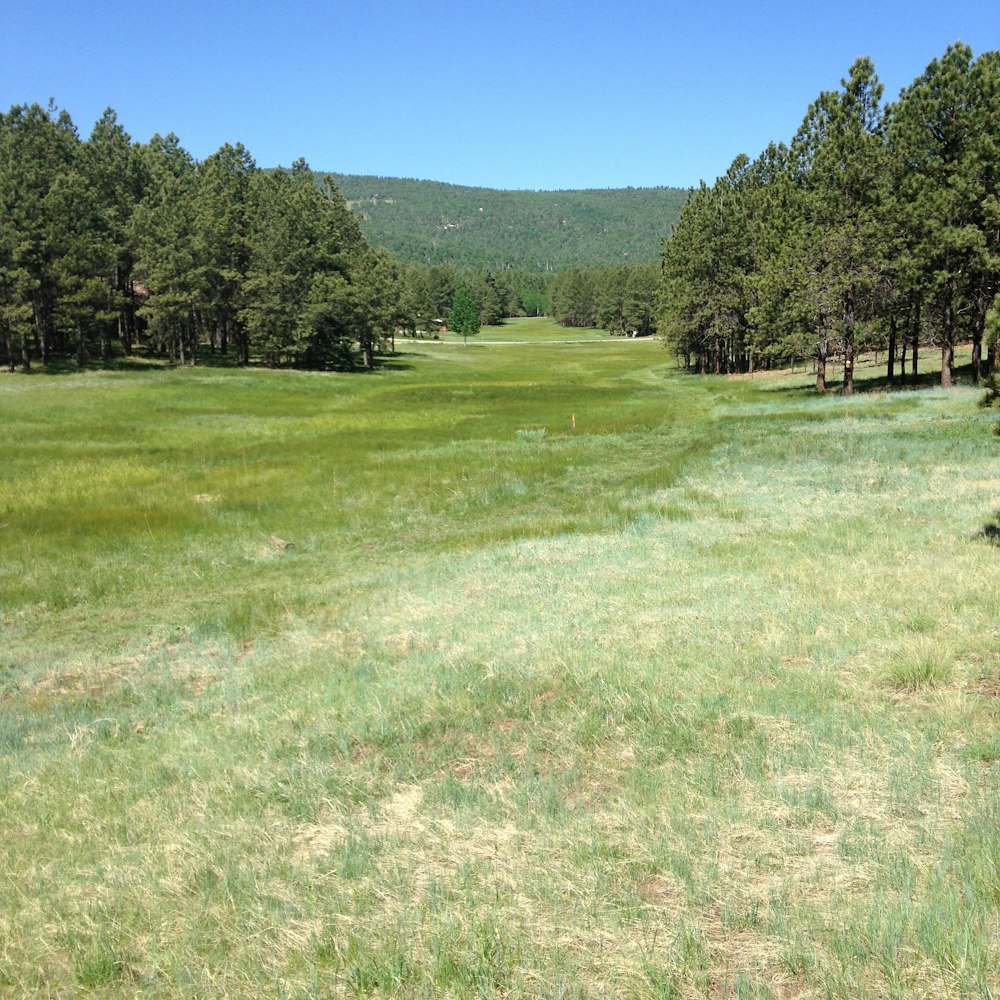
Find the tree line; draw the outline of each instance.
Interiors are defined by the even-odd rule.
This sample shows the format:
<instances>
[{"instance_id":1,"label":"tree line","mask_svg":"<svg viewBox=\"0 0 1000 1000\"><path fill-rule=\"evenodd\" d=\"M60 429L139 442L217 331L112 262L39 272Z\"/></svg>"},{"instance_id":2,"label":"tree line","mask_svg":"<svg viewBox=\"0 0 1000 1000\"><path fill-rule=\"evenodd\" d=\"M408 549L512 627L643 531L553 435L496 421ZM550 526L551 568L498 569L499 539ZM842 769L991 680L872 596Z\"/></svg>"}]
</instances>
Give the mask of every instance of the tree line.
<instances>
[{"instance_id":1,"label":"tree line","mask_svg":"<svg viewBox=\"0 0 1000 1000\"><path fill-rule=\"evenodd\" d=\"M857 352L873 348L886 350L888 382L917 371L919 350L931 345L940 350L942 385L954 383L956 345L963 340L972 342L972 378L976 381L994 365L1000 284L1000 53L990 51L975 58L970 48L956 42L891 103L882 104L883 89L870 58L857 59L840 89L819 95L789 144L772 142L755 161L739 155L724 176L692 191L663 253L659 293L660 329L688 367L714 372L748 371L803 358L813 360L818 390L826 388L829 366L835 359L843 365L843 392L851 393Z\"/></svg>"},{"instance_id":2,"label":"tree line","mask_svg":"<svg viewBox=\"0 0 1000 1000\"><path fill-rule=\"evenodd\" d=\"M109 108L83 140L66 110L36 105L18 105L0 115L0 347L10 370L72 356L78 365L142 351L178 363L195 363L207 354L271 366L324 367L373 366L377 352L393 345L396 334L427 335L448 318L459 290L467 290L485 323L548 310L545 276L509 271L496 274L401 262L386 249L371 247L338 187L299 159L290 169L259 169L244 146L226 144L202 162L196 161L172 134L135 144Z\"/></svg>"},{"instance_id":3,"label":"tree line","mask_svg":"<svg viewBox=\"0 0 1000 1000\"><path fill-rule=\"evenodd\" d=\"M606 329L610 334L647 336L657 331L658 280L661 268L656 262L586 268L576 267L569 268L554 276L549 287L550 313L562 326Z\"/></svg>"}]
</instances>

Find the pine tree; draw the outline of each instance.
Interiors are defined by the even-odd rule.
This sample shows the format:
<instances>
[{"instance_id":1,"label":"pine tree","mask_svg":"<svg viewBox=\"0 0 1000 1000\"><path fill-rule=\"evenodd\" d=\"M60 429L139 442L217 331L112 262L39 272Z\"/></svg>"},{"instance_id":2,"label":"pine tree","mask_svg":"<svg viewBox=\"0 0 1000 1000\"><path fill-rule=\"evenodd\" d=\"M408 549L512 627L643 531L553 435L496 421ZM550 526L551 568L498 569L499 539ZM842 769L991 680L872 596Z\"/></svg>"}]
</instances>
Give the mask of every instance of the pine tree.
<instances>
[{"instance_id":1,"label":"pine tree","mask_svg":"<svg viewBox=\"0 0 1000 1000\"><path fill-rule=\"evenodd\" d=\"M95 124L80 153L80 170L97 202L96 228L100 231L100 239L108 243L112 259L103 261L108 273L100 275L109 285L107 309L115 314L98 322L101 356L106 359L110 354L110 340L116 335L126 356L131 356L137 332L136 311L138 306L134 277L134 270L138 252L138 233L131 220L146 191L147 177L141 156L120 124L114 111L109 107Z\"/></svg>"},{"instance_id":2,"label":"pine tree","mask_svg":"<svg viewBox=\"0 0 1000 1000\"><path fill-rule=\"evenodd\" d=\"M3 118L0 139L0 217L4 218L5 241L6 245L3 282L11 298L4 307L11 342L16 332L20 341L23 364L28 368L32 351L25 315L30 311L31 323L30 339L43 365L48 363L53 349L57 348L56 308L58 285L56 261L63 207L58 182L71 170L79 145L79 139L69 115L50 104L47 109L35 104L15 106Z\"/></svg>"},{"instance_id":3,"label":"pine tree","mask_svg":"<svg viewBox=\"0 0 1000 1000\"><path fill-rule=\"evenodd\" d=\"M205 300L204 271L195 243L195 200L198 180L195 162L174 134L155 137L140 152L150 180L145 197L134 213L131 224L138 248L136 271L145 289L145 299L140 311L147 321L154 346L174 362L196 362L198 337L198 310Z\"/></svg>"},{"instance_id":4,"label":"pine tree","mask_svg":"<svg viewBox=\"0 0 1000 1000\"><path fill-rule=\"evenodd\" d=\"M887 266L879 201L887 169L880 102L883 89L870 58L856 60L840 91L823 93L810 109L793 145L803 193L808 294L821 340L825 340L828 331L839 338L844 354L844 395L852 394L859 322L874 315L877 285Z\"/></svg>"},{"instance_id":5,"label":"pine tree","mask_svg":"<svg viewBox=\"0 0 1000 1000\"><path fill-rule=\"evenodd\" d=\"M998 62L993 53L974 62L970 47L956 42L902 93L893 114L891 137L894 154L905 167L899 173L899 204L905 231L907 259L918 305L924 304L934 323L941 348L941 384L949 387L953 382L955 341L963 330L976 339L977 351L996 279L996 232L998 112L997 93Z\"/></svg>"},{"instance_id":6,"label":"pine tree","mask_svg":"<svg viewBox=\"0 0 1000 1000\"><path fill-rule=\"evenodd\" d=\"M199 166L199 180L195 203L195 247L204 268L205 294L204 314L213 347L225 356L231 342L235 347L240 364L249 364L249 341L239 315L243 302L243 285L250 265L249 208L250 190L256 166L248 151L240 144L233 146L226 144Z\"/></svg>"}]
</instances>

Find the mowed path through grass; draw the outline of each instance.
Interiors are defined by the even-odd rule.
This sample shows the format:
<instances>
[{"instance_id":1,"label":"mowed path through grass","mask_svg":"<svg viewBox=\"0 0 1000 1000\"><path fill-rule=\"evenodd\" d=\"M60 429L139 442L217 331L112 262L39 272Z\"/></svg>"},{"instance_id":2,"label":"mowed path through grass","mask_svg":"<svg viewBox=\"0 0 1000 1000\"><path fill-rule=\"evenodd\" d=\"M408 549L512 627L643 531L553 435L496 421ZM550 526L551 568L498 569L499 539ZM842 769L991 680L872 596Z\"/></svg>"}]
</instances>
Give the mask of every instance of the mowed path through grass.
<instances>
[{"instance_id":1,"label":"mowed path through grass","mask_svg":"<svg viewBox=\"0 0 1000 1000\"><path fill-rule=\"evenodd\" d=\"M797 376L727 381L681 376L658 343L604 338L564 345L538 325L514 343L410 344L377 375L162 369L0 379L9 440L0 474L0 629L0 995L847 997L997 995L1000 960L1000 645L996 549L975 534L998 508L997 442L972 390L814 397Z\"/></svg>"}]
</instances>

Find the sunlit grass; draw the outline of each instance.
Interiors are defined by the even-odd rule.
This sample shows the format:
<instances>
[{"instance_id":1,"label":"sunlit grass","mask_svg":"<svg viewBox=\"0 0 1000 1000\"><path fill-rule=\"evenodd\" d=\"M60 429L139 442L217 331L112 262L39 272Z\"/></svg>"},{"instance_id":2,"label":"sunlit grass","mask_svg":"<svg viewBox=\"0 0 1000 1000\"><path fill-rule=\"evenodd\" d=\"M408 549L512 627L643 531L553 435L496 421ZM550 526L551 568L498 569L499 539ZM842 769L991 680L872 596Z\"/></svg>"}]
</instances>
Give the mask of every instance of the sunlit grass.
<instances>
[{"instance_id":1,"label":"sunlit grass","mask_svg":"<svg viewBox=\"0 0 1000 1000\"><path fill-rule=\"evenodd\" d=\"M532 342L407 345L392 367L372 375L183 370L0 378L11 434L0 476L5 548L0 567L0 869L0 991L15 995L285 996L986 997L1000 992L1000 860L997 727L1000 668L996 550L976 534L997 509L997 442L969 390L815 398L802 374L715 381L680 375L653 341Z\"/></svg>"}]
</instances>

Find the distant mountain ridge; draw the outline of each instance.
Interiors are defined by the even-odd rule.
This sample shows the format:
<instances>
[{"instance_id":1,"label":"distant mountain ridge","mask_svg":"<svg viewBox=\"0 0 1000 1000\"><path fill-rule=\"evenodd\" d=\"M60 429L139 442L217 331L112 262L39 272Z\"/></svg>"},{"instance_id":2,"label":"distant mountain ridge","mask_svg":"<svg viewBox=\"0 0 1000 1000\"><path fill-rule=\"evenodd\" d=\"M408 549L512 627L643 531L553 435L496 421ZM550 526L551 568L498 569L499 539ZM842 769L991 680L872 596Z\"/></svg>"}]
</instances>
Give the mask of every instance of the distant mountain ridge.
<instances>
[{"instance_id":1,"label":"distant mountain ridge","mask_svg":"<svg viewBox=\"0 0 1000 1000\"><path fill-rule=\"evenodd\" d=\"M420 180L328 173L360 218L363 231L370 243L390 249L402 259L425 264L445 264L489 270L560 271L572 266L593 266L657 260L663 244L689 193L685 190L667 187L552 191L509 191Z\"/></svg>"}]
</instances>

